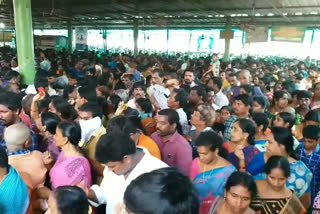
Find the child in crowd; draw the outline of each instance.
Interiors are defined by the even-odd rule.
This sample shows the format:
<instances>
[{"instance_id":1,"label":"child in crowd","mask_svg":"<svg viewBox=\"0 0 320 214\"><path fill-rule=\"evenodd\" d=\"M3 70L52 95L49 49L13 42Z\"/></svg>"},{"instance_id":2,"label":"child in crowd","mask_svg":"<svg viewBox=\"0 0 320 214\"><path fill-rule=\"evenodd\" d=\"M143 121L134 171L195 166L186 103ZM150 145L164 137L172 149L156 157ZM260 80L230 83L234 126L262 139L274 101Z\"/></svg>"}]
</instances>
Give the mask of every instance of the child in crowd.
<instances>
[{"instance_id":1,"label":"child in crowd","mask_svg":"<svg viewBox=\"0 0 320 214\"><path fill-rule=\"evenodd\" d=\"M312 204L316 196L319 191L320 183L320 147L318 143L319 143L320 135L320 129L318 126L310 125L306 126L303 130L303 143L300 144L297 150L298 156L299 154L299 159L305 163L308 168L309 168L313 175L311 183L311 202Z\"/></svg>"}]
</instances>

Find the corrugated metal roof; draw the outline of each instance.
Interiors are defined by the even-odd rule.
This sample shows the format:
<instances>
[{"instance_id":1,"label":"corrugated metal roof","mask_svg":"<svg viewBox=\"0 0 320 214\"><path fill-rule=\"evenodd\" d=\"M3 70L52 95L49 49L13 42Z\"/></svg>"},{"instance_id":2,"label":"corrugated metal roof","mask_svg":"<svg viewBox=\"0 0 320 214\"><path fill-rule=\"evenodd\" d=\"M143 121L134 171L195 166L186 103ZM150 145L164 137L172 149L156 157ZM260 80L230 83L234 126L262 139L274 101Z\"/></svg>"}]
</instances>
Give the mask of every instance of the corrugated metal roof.
<instances>
[{"instance_id":1,"label":"corrugated metal roof","mask_svg":"<svg viewBox=\"0 0 320 214\"><path fill-rule=\"evenodd\" d=\"M210 27L221 27L226 23L227 17L231 17L234 26L247 22L252 22L256 24L263 25L285 24L314 26L319 25L317 20L320 20L320 0L53 0L49 1L37 0L32 0L32 10L34 27L43 27L46 23L53 27L57 24L65 28L68 21L74 26L87 24L88 26L101 27L123 27L132 25L133 20L138 20L138 23L146 27L166 27L162 24L159 26L159 20L166 25L178 27L180 26L187 27L197 26ZM5 0L3 5L0 6L0 16L7 26L13 23L13 13L12 0Z\"/></svg>"}]
</instances>

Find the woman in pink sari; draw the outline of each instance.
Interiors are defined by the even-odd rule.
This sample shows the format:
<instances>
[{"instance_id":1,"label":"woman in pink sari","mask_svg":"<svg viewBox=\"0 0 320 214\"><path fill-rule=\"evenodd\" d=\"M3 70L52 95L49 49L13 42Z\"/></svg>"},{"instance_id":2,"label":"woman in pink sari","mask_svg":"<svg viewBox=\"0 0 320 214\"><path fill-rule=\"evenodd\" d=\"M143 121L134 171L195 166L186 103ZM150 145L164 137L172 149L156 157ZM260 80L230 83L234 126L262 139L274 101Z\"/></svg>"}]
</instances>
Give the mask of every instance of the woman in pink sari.
<instances>
[{"instance_id":1,"label":"woman in pink sari","mask_svg":"<svg viewBox=\"0 0 320 214\"><path fill-rule=\"evenodd\" d=\"M199 154L199 158L194 159L191 165L190 172L190 177L195 188L197 193L200 204L199 214L208 214L212 205L212 204L216 197L224 195L224 188L229 176L237 169L223 157L227 157L227 151L222 147L223 140L219 135L212 131L203 131L197 138L195 142Z\"/></svg>"},{"instance_id":2,"label":"woman in pink sari","mask_svg":"<svg viewBox=\"0 0 320 214\"><path fill-rule=\"evenodd\" d=\"M79 125L73 122L63 122L58 125L55 136L56 144L62 151L58 157L56 162L50 171L50 182L53 190L60 186L80 184L78 183L83 182L87 187L91 187L91 174L90 165L87 159L83 156L78 147L78 144L81 138L81 129Z\"/></svg>"},{"instance_id":3,"label":"woman in pink sari","mask_svg":"<svg viewBox=\"0 0 320 214\"><path fill-rule=\"evenodd\" d=\"M53 164L54 157L49 152L43 153L43 160L46 165L50 169L50 177L51 189L54 190L60 186L75 185L79 184L84 185L89 188L91 185L91 172L90 165L87 159L83 156L78 147L78 143L81 138L81 130L80 126L76 123L72 122L62 122L57 126L55 137L56 145L61 148L61 152L58 157L56 162ZM43 199L48 199L50 194L50 189L46 187L41 187L43 188L38 189L38 196Z\"/></svg>"}]
</instances>

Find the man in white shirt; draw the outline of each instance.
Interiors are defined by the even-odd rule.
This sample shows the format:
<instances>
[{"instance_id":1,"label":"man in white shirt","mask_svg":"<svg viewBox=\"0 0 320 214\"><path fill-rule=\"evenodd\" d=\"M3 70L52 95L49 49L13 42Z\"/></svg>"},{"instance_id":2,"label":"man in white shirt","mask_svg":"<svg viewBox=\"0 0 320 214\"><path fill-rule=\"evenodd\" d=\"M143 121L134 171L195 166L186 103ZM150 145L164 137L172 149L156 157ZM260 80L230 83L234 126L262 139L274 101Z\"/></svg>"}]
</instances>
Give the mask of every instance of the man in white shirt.
<instances>
[{"instance_id":1,"label":"man in white shirt","mask_svg":"<svg viewBox=\"0 0 320 214\"><path fill-rule=\"evenodd\" d=\"M187 134L188 125L188 121L187 116L184 110L183 109L187 104L188 100L188 96L187 91L186 93L184 89L174 89L171 94L167 101L168 101L168 107L172 109L176 110L179 116L179 122L182 128L182 131L184 135Z\"/></svg>"},{"instance_id":2,"label":"man in white shirt","mask_svg":"<svg viewBox=\"0 0 320 214\"><path fill-rule=\"evenodd\" d=\"M111 214L115 212L115 208L120 205L123 199L124 193L128 185L136 178L140 175L153 170L168 167L165 163L149 154L147 150L137 147L128 134L120 132L111 132L101 137L96 148L96 159L106 167L104 171L104 177L100 186L94 185L89 189L84 188L90 203L95 206L102 204L107 204L106 211L107 214Z\"/></svg>"},{"instance_id":3,"label":"man in white shirt","mask_svg":"<svg viewBox=\"0 0 320 214\"><path fill-rule=\"evenodd\" d=\"M224 106L229 105L229 101L227 97L222 91L222 79L219 77L214 77L212 78L213 82L213 90L215 94L215 99L214 103L221 108Z\"/></svg>"},{"instance_id":4,"label":"man in white shirt","mask_svg":"<svg viewBox=\"0 0 320 214\"><path fill-rule=\"evenodd\" d=\"M164 73L163 71L159 69L155 69L152 73L152 77L151 82L152 84L149 89L150 95L151 95L150 100L157 110L158 109L164 109L168 108L167 103L167 98L169 97L170 93L169 89L165 88L163 83L164 77Z\"/></svg>"}]
</instances>

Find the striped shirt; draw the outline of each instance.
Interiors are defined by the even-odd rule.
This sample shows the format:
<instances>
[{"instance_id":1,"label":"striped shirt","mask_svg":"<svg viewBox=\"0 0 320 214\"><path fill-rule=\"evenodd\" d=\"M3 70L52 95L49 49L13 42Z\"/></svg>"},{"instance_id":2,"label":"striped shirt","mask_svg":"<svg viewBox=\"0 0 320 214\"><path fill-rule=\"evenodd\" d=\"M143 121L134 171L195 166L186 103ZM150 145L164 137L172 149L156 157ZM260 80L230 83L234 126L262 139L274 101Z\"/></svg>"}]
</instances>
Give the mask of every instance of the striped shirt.
<instances>
[{"instance_id":1,"label":"striped shirt","mask_svg":"<svg viewBox=\"0 0 320 214\"><path fill-rule=\"evenodd\" d=\"M224 123L225 126L224 137L225 142L227 142L231 141L231 133L233 126L233 124L237 121L238 117L235 115L233 115L227 119Z\"/></svg>"},{"instance_id":2,"label":"striped shirt","mask_svg":"<svg viewBox=\"0 0 320 214\"><path fill-rule=\"evenodd\" d=\"M304 144L302 143L301 142L297 150L300 160L304 162L307 167L309 168L313 175L311 182L311 202L313 202L316 196L319 191L320 187L320 147L318 144L316 148L312 153L308 154L306 152L304 148Z\"/></svg>"}]
</instances>

